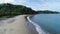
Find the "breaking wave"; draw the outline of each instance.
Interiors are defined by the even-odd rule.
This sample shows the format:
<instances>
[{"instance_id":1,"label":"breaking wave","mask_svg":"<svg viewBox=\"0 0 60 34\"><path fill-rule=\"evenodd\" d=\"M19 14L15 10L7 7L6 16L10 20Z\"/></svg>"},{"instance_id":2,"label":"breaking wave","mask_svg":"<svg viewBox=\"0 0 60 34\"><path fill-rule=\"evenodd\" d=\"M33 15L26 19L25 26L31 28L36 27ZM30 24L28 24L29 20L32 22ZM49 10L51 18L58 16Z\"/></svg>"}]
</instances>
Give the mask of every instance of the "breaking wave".
<instances>
[{"instance_id":1,"label":"breaking wave","mask_svg":"<svg viewBox=\"0 0 60 34\"><path fill-rule=\"evenodd\" d=\"M39 34L49 34L51 33L46 32L37 24L31 20L30 19L31 16L29 16L28 15L27 20L35 26L36 30Z\"/></svg>"}]
</instances>

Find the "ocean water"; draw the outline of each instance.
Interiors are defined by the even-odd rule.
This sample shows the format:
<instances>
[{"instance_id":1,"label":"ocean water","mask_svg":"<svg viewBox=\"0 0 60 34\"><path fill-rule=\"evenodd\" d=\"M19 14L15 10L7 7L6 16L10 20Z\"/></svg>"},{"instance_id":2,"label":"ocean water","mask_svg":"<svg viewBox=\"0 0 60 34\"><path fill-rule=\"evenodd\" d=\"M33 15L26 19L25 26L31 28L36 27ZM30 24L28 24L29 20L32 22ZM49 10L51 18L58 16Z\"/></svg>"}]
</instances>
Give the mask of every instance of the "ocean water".
<instances>
[{"instance_id":1,"label":"ocean water","mask_svg":"<svg viewBox=\"0 0 60 34\"><path fill-rule=\"evenodd\" d=\"M30 18L31 20L32 21L39 25L45 32L48 32L51 34L60 34L60 14L38 14L36 15L35 15ZM47 34L48 33L46 33L46 34Z\"/></svg>"}]
</instances>

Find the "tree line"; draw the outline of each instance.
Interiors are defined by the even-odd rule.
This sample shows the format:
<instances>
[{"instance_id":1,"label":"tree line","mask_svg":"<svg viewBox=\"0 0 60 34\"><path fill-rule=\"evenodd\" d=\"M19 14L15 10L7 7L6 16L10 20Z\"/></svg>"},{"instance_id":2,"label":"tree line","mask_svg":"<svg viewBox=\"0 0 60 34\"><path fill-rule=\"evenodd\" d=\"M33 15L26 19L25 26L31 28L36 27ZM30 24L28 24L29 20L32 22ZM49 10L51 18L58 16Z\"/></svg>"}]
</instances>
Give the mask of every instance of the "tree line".
<instances>
[{"instance_id":1,"label":"tree line","mask_svg":"<svg viewBox=\"0 0 60 34\"><path fill-rule=\"evenodd\" d=\"M46 13L57 13L59 12L47 11L36 11L28 7L21 5L15 5L8 3L4 3L6 4L0 4L0 16L11 16L24 14L33 14Z\"/></svg>"}]
</instances>

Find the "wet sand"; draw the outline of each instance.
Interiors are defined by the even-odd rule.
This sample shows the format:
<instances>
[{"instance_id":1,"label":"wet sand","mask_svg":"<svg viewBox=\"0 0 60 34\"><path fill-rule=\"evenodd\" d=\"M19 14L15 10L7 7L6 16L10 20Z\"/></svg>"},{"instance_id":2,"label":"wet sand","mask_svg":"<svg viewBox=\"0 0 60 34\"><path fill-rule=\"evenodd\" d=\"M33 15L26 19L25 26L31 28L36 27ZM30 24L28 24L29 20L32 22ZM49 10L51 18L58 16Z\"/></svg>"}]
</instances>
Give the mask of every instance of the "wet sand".
<instances>
[{"instance_id":1,"label":"wet sand","mask_svg":"<svg viewBox=\"0 0 60 34\"><path fill-rule=\"evenodd\" d=\"M28 29L30 32L30 34L38 34L38 32L36 30L34 25L28 21L26 22L28 23L25 23L27 27L25 28L29 28Z\"/></svg>"},{"instance_id":2,"label":"wet sand","mask_svg":"<svg viewBox=\"0 0 60 34\"><path fill-rule=\"evenodd\" d=\"M25 21L25 16L27 15L19 15L21 16L16 16L16 17L5 20L4 19L4 24L0 26L0 34L34 34L32 33L37 34L35 30L35 28L34 30L29 27L30 25L34 28L34 26L30 24L27 24L26 19ZM26 27L26 25L27 25L27 26ZM29 26L28 27L28 25L29 25ZM30 29L29 30L29 28L30 28Z\"/></svg>"}]
</instances>

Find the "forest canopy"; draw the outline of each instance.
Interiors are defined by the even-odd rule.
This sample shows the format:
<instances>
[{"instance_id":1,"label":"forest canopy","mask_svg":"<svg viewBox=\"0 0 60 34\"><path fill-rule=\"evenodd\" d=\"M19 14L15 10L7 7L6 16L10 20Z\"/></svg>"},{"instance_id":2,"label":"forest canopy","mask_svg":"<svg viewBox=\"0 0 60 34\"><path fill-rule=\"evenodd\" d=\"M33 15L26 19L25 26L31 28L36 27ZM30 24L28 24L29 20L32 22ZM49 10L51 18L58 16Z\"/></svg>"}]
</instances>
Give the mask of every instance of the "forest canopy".
<instances>
[{"instance_id":1,"label":"forest canopy","mask_svg":"<svg viewBox=\"0 0 60 34\"><path fill-rule=\"evenodd\" d=\"M36 11L28 7L21 5L16 5L8 3L4 3L6 4L0 4L0 16L11 16L24 14L32 14L45 13L57 13L59 12L47 11Z\"/></svg>"}]
</instances>

